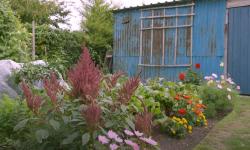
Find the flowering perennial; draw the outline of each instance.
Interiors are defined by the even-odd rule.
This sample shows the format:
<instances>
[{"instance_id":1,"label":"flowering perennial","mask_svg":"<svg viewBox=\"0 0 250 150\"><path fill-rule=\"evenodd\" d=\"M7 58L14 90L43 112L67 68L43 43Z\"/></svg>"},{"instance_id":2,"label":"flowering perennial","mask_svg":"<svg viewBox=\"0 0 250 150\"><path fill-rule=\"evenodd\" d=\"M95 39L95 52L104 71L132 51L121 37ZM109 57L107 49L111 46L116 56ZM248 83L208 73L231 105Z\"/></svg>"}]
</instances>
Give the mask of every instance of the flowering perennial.
<instances>
[{"instance_id":1,"label":"flowering perennial","mask_svg":"<svg viewBox=\"0 0 250 150\"><path fill-rule=\"evenodd\" d=\"M47 94L50 98L53 105L56 105L57 103L57 93L61 91L62 89L62 87L61 87L59 82L58 82L56 74L53 71L50 75L50 79L45 79L44 82L44 87Z\"/></svg>"},{"instance_id":2,"label":"flowering perennial","mask_svg":"<svg viewBox=\"0 0 250 150\"><path fill-rule=\"evenodd\" d=\"M89 105L86 110L82 110L82 115L85 119L89 128L92 130L97 129L95 128L99 125L101 118L101 114L102 112L100 106L94 103L93 103Z\"/></svg>"},{"instance_id":3,"label":"flowering perennial","mask_svg":"<svg viewBox=\"0 0 250 150\"><path fill-rule=\"evenodd\" d=\"M76 96L80 96L88 100L92 100L96 98L97 97L99 93L99 89L100 83L102 76L101 77L101 72L98 67L96 67L90 56L90 54L87 48L84 48L83 53L80 58L80 59L76 65L68 72L68 78L72 85L73 89L73 95Z\"/></svg>"},{"instance_id":4,"label":"flowering perennial","mask_svg":"<svg viewBox=\"0 0 250 150\"><path fill-rule=\"evenodd\" d=\"M132 78L127 81L120 90L119 93L119 95L118 100L123 104L127 104L130 100L132 96L138 87L140 82L140 81L139 77L135 77L137 78Z\"/></svg>"},{"instance_id":5,"label":"flowering perennial","mask_svg":"<svg viewBox=\"0 0 250 150\"><path fill-rule=\"evenodd\" d=\"M28 85L23 81L21 84L21 87L25 96L28 108L33 112L33 113L38 114L40 108L42 104L42 98L40 96L34 95Z\"/></svg>"}]
</instances>

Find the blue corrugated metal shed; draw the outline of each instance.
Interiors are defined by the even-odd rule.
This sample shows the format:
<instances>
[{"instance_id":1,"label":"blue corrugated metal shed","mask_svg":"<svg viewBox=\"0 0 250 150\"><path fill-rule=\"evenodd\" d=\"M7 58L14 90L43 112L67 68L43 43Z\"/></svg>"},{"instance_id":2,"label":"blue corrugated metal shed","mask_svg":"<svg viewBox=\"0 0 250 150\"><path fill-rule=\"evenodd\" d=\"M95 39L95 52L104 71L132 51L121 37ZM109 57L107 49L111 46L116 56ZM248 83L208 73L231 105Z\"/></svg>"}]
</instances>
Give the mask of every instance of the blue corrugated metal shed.
<instances>
[{"instance_id":1,"label":"blue corrugated metal shed","mask_svg":"<svg viewBox=\"0 0 250 150\"><path fill-rule=\"evenodd\" d=\"M209 75L213 73L221 74L223 71L219 65L222 60L223 62L224 50L224 27L226 11L226 0L198 0L194 1L188 0L183 1L169 2L158 4L116 10L114 14L115 19L114 32L114 43L113 66L114 71L121 70L128 73L129 76L133 76L140 73L144 79L154 77L164 77L170 80L177 80L178 74L186 70L191 65L198 63L202 64L201 70L203 75ZM191 7L182 7L178 9L178 22L176 25L175 18L170 15L177 16L175 6L194 4L192 12L190 12ZM165 18L164 23L160 18L160 17L151 22L153 16L161 16L163 11L164 12L163 16L169 16L169 18ZM146 30L147 27L151 27L152 22L156 28L152 34L150 30ZM161 24L167 25L170 24L167 30L161 29ZM191 14L194 13L193 20L185 15L187 12ZM192 20L192 28L181 28L187 26ZM171 25L178 26L182 26L176 31L176 28L171 29ZM145 20L143 21L141 26L141 17L145 17ZM141 27L146 27L145 29L141 34ZM155 9L151 15L151 9ZM150 48L152 48L153 52L150 52ZM153 44L150 44L153 38ZM174 48L177 49L175 54ZM178 37L176 39L176 32Z\"/></svg>"}]
</instances>

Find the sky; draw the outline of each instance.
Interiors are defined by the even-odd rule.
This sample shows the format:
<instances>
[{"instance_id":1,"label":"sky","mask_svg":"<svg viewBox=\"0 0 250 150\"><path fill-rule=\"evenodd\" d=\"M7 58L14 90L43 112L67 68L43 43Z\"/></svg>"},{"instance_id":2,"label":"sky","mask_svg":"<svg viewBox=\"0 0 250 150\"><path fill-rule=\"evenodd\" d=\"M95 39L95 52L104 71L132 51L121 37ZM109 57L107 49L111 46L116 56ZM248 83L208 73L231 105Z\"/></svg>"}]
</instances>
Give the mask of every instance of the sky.
<instances>
[{"instance_id":1,"label":"sky","mask_svg":"<svg viewBox=\"0 0 250 150\"><path fill-rule=\"evenodd\" d=\"M63 26L61 27L67 28L71 30L78 30L80 29L80 25L82 18L80 12L82 8L82 6L80 0L59 0L66 2L67 6L67 7L71 12L71 13L68 19L69 19L68 23L71 25L67 26ZM112 3L113 5L118 6L121 8L135 6L139 6L143 4L148 4L161 2L170 1L172 0L105 0L109 3Z\"/></svg>"}]
</instances>

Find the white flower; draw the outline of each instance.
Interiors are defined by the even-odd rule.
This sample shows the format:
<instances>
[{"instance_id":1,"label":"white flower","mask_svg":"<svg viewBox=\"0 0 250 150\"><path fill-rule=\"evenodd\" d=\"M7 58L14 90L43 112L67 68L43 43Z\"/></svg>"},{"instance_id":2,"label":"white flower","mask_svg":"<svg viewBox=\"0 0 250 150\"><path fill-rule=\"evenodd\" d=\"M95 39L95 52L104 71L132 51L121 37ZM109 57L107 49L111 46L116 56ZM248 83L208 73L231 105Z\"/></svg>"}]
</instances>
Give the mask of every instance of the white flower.
<instances>
[{"instance_id":1,"label":"white flower","mask_svg":"<svg viewBox=\"0 0 250 150\"><path fill-rule=\"evenodd\" d=\"M233 91L229 88L227 88L227 91L231 92Z\"/></svg>"},{"instance_id":2,"label":"white flower","mask_svg":"<svg viewBox=\"0 0 250 150\"><path fill-rule=\"evenodd\" d=\"M210 80L211 77L209 76L205 76L204 79L206 80Z\"/></svg>"},{"instance_id":3,"label":"white flower","mask_svg":"<svg viewBox=\"0 0 250 150\"><path fill-rule=\"evenodd\" d=\"M223 75L221 75L221 80L224 80L225 78L225 76Z\"/></svg>"},{"instance_id":4,"label":"white flower","mask_svg":"<svg viewBox=\"0 0 250 150\"><path fill-rule=\"evenodd\" d=\"M208 81L207 85L209 85L213 84L213 80L209 80L211 81Z\"/></svg>"},{"instance_id":5,"label":"white flower","mask_svg":"<svg viewBox=\"0 0 250 150\"><path fill-rule=\"evenodd\" d=\"M222 89L223 88L221 84L219 84L216 86L220 89Z\"/></svg>"},{"instance_id":6,"label":"white flower","mask_svg":"<svg viewBox=\"0 0 250 150\"><path fill-rule=\"evenodd\" d=\"M220 64L220 67L224 67L224 63L222 61Z\"/></svg>"},{"instance_id":7,"label":"white flower","mask_svg":"<svg viewBox=\"0 0 250 150\"><path fill-rule=\"evenodd\" d=\"M237 86L236 89L239 90L241 89L240 86Z\"/></svg>"},{"instance_id":8,"label":"white flower","mask_svg":"<svg viewBox=\"0 0 250 150\"><path fill-rule=\"evenodd\" d=\"M119 87L122 85L119 83L117 83L116 86Z\"/></svg>"},{"instance_id":9,"label":"white flower","mask_svg":"<svg viewBox=\"0 0 250 150\"><path fill-rule=\"evenodd\" d=\"M214 73L211 75L215 78L218 78L218 75Z\"/></svg>"},{"instance_id":10,"label":"white flower","mask_svg":"<svg viewBox=\"0 0 250 150\"><path fill-rule=\"evenodd\" d=\"M231 95L229 95L227 96L230 101L232 99Z\"/></svg>"}]
</instances>

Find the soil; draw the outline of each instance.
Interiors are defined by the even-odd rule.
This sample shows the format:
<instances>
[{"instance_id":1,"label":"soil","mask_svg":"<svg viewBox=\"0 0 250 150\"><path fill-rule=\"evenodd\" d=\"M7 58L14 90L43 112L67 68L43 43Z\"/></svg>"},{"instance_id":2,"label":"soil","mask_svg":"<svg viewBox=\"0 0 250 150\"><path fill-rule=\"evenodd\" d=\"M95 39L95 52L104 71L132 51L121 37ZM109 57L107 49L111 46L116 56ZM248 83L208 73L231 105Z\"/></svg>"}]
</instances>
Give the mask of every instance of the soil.
<instances>
[{"instance_id":1,"label":"soil","mask_svg":"<svg viewBox=\"0 0 250 150\"><path fill-rule=\"evenodd\" d=\"M169 137L166 133L162 133L160 130L156 129L153 138L159 142L161 150L191 150L198 144L202 141L202 139L206 137L206 136L209 132L219 120L217 119L208 119L208 126L206 127L197 127L193 128L193 132L192 134L188 134L184 139L179 139L171 137Z\"/></svg>"}]
</instances>

